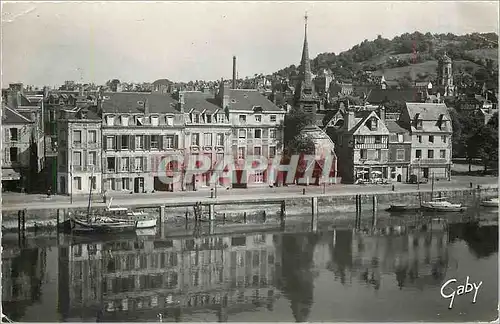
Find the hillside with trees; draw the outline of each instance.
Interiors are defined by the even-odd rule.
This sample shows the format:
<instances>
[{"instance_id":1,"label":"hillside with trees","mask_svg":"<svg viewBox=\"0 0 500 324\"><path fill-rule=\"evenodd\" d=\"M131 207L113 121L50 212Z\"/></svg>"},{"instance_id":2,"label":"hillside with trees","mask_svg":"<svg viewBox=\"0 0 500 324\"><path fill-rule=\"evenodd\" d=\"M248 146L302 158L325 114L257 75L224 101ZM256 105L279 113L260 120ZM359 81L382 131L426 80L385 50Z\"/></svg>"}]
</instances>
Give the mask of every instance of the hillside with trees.
<instances>
[{"instance_id":1,"label":"hillside with trees","mask_svg":"<svg viewBox=\"0 0 500 324\"><path fill-rule=\"evenodd\" d=\"M410 77L417 79L434 79L436 74L437 60L444 52L454 60L454 73L460 79L472 78L478 83L486 82L489 88L496 88L498 76L498 35L494 33L476 33L458 36L450 33L446 34L436 34L415 32L411 34L405 33L390 40L379 36L372 41L366 40L339 54L331 53L321 53L311 61L312 72L316 74L322 69L330 69L337 78L360 83L369 82L368 75L384 75L386 79L395 80ZM284 77L292 77L298 74L298 66L292 65L276 72L275 74Z\"/></svg>"}]
</instances>

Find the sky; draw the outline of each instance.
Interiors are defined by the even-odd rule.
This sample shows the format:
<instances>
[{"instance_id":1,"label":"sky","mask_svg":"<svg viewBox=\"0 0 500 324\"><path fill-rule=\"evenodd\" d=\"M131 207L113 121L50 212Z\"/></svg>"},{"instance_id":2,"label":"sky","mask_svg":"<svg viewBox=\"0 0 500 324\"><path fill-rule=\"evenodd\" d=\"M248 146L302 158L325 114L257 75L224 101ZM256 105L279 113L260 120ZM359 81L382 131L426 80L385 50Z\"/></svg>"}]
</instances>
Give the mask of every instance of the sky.
<instances>
[{"instance_id":1,"label":"sky","mask_svg":"<svg viewBox=\"0 0 500 324\"><path fill-rule=\"evenodd\" d=\"M311 59L324 52L340 52L348 49L365 39L372 40L379 34L386 38L417 30L421 32L465 34L475 32L499 32L498 2L394 2L154 2L2 2L2 88L12 81L37 86L58 86L66 80L88 83L102 84L115 77L123 82L150 82L164 78L177 81L228 79L232 74L232 56L236 55L238 76L243 77L260 73L269 74L287 66L300 63L304 32L304 13L308 14L308 40Z\"/></svg>"}]
</instances>

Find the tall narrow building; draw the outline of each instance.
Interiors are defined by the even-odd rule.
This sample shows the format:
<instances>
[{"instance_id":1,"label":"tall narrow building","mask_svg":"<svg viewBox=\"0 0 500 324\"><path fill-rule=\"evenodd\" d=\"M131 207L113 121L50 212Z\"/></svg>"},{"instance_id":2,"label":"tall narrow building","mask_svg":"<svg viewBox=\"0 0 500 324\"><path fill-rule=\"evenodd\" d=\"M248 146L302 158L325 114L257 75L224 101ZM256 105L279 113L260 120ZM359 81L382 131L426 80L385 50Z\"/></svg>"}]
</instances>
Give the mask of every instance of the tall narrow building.
<instances>
[{"instance_id":1,"label":"tall narrow building","mask_svg":"<svg viewBox=\"0 0 500 324\"><path fill-rule=\"evenodd\" d=\"M305 17L305 33L302 56L301 62L299 70L299 77L296 86L294 100L295 98L295 106L302 109L315 115L319 107L320 103L320 99L315 90L314 85L312 79L312 75L310 62L308 50L307 31L307 21L308 17L306 13Z\"/></svg>"}]
</instances>

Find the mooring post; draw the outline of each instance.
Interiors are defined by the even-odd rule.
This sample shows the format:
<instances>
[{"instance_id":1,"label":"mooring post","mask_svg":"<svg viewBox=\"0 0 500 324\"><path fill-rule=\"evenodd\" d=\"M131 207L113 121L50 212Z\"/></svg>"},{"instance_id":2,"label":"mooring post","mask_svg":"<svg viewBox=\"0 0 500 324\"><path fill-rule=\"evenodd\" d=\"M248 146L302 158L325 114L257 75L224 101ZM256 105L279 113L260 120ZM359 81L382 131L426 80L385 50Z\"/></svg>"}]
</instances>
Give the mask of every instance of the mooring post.
<instances>
[{"instance_id":1,"label":"mooring post","mask_svg":"<svg viewBox=\"0 0 500 324\"><path fill-rule=\"evenodd\" d=\"M165 215L165 205L164 207L163 205L159 207L159 219L160 227L164 219Z\"/></svg>"},{"instance_id":2,"label":"mooring post","mask_svg":"<svg viewBox=\"0 0 500 324\"><path fill-rule=\"evenodd\" d=\"M186 208L185 216L185 220L187 225L188 219L188 210Z\"/></svg>"},{"instance_id":3,"label":"mooring post","mask_svg":"<svg viewBox=\"0 0 500 324\"><path fill-rule=\"evenodd\" d=\"M263 222L266 222L267 216L265 209L263 212L263 216L262 214L263 218Z\"/></svg>"},{"instance_id":4,"label":"mooring post","mask_svg":"<svg viewBox=\"0 0 500 324\"><path fill-rule=\"evenodd\" d=\"M215 218L214 204L209 204L209 221L213 221Z\"/></svg>"},{"instance_id":5,"label":"mooring post","mask_svg":"<svg viewBox=\"0 0 500 324\"><path fill-rule=\"evenodd\" d=\"M21 232L21 215L22 211L20 209L18 212L18 233L20 236Z\"/></svg>"},{"instance_id":6,"label":"mooring post","mask_svg":"<svg viewBox=\"0 0 500 324\"><path fill-rule=\"evenodd\" d=\"M226 213L223 213L223 223L225 223L226 219Z\"/></svg>"},{"instance_id":7,"label":"mooring post","mask_svg":"<svg viewBox=\"0 0 500 324\"><path fill-rule=\"evenodd\" d=\"M306 190L307 189L303 188L303 195L305 195Z\"/></svg>"},{"instance_id":8,"label":"mooring post","mask_svg":"<svg viewBox=\"0 0 500 324\"><path fill-rule=\"evenodd\" d=\"M373 210L372 227L376 227L377 221L377 210L378 206L377 197L375 194L373 197Z\"/></svg>"},{"instance_id":9,"label":"mooring post","mask_svg":"<svg viewBox=\"0 0 500 324\"><path fill-rule=\"evenodd\" d=\"M22 231L23 229L23 235L26 229L26 214L27 210L25 209L24 209L22 214L23 226Z\"/></svg>"},{"instance_id":10,"label":"mooring post","mask_svg":"<svg viewBox=\"0 0 500 324\"><path fill-rule=\"evenodd\" d=\"M286 211L285 207L285 203L284 199L281 203L281 210L280 214L281 222L284 222L285 221Z\"/></svg>"},{"instance_id":11,"label":"mooring post","mask_svg":"<svg viewBox=\"0 0 500 324\"><path fill-rule=\"evenodd\" d=\"M243 217L244 222L246 225L247 221L247 214L248 213L244 212Z\"/></svg>"},{"instance_id":12,"label":"mooring post","mask_svg":"<svg viewBox=\"0 0 500 324\"><path fill-rule=\"evenodd\" d=\"M57 221L56 225L57 225L56 229L59 230L60 224L60 209L57 209L56 213L57 217Z\"/></svg>"}]
</instances>

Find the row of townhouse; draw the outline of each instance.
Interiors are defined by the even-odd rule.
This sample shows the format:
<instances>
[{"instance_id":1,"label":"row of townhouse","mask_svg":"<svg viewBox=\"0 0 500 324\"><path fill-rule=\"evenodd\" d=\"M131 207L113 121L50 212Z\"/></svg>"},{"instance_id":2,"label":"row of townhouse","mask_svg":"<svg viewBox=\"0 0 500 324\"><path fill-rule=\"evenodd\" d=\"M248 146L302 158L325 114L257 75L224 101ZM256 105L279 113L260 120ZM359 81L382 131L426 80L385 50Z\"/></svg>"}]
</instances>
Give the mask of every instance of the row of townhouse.
<instances>
[{"instance_id":1,"label":"row of townhouse","mask_svg":"<svg viewBox=\"0 0 500 324\"><path fill-rule=\"evenodd\" d=\"M351 108L337 113L328 124L326 130L336 145L336 153L339 159L338 166L343 182L352 183L360 179L368 181L379 178L402 182L410 181L415 178L420 179L433 177L437 179L450 179L452 160L452 137L453 133L451 119L445 104L427 103L407 103L396 120L387 120L383 106L375 110L357 110Z\"/></svg>"},{"instance_id":2,"label":"row of townhouse","mask_svg":"<svg viewBox=\"0 0 500 324\"><path fill-rule=\"evenodd\" d=\"M209 180L214 176L212 171L190 176L182 173L182 181L167 183L161 179L174 171L181 171L176 163L164 163L165 159L173 159L179 156L204 155L209 161L210 169L214 169L217 162L231 157L241 164L248 155L261 155L269 159L282 153L282 128L285 112L255 90L231 89L223 83L215 96L200 92L181 92L176 95L147 93L99 93L96 107L61 110L57 123L58 148L57 189L58 193L88 193L91 185L96 192L119 191L139 193L162 191L194 190L210 187ZM273 181L268 175L268 170L256 173L235 172L232 178L224 174L218 174L220 186L253 186L266 185Z\"/></svg>"}]
</instances>

